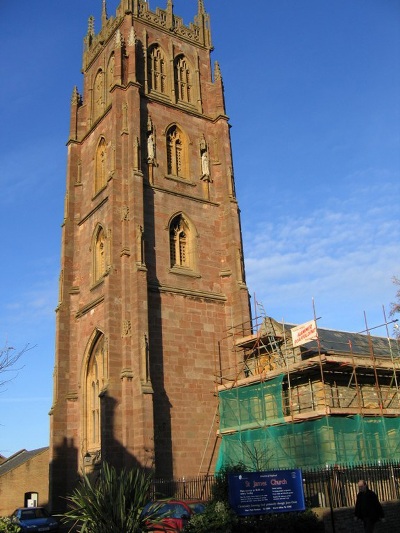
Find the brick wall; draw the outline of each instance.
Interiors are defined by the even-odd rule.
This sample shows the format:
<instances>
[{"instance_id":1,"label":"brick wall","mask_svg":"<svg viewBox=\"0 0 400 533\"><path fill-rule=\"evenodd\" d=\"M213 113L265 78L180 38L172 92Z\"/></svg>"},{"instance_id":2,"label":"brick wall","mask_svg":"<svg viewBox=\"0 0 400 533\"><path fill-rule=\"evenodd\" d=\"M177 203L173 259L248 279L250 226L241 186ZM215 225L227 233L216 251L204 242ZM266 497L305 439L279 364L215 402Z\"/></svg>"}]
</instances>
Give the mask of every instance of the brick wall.
<instances>
[{"instance_id":1,"label":"brick wall","mask_svg":"<svg viewBox=\"0 0 400 533\"><path fill-rule=\"evenodd\" d=\"M24 505L24 496L26 492L38 492L38 505L46 506L48 502L49 478L49 450L45 449L42 453L36 455L29 460L17 467L11 470L0 477L0 516L9 516L16 508Z\"/></svg>"}]
</instances>

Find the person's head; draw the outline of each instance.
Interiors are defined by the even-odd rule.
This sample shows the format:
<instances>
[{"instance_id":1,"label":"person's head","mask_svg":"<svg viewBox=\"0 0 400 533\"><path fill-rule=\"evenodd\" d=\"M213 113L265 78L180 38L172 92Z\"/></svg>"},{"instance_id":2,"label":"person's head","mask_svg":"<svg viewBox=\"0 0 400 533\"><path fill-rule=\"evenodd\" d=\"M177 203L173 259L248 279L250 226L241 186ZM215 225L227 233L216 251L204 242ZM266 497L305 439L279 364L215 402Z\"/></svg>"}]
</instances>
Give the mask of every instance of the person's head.
<instances>
[{"instance_id":1,"label":"person's head","mask_svg":"<svg viewBox=\"0 0 400 533\"><path fill-rule=\"evenodd\" d=\"M365 480L360 480L358 483L358 488L359 492L365 492L367 489L367 484Z\"/></svg>"}]
</instances>

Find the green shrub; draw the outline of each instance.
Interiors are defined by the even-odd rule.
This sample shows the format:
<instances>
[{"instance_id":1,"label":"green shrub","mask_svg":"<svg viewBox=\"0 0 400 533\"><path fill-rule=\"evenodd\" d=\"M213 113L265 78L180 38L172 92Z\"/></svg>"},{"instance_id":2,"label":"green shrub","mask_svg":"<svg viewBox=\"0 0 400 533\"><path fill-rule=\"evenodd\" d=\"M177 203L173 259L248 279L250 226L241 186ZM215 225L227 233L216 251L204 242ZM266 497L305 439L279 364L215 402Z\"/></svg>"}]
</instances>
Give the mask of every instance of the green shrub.
<instances>
[{"instance_id":1,"label":"green shrub","mask_svg":"<svg viewBox=\"0 0 400 533\"><path fill-rule=\"evenodd\" d=\"M215 477L215 482L212 488L212 492L211 496L213 501L221 501L229 504L229 492L228 473L240 473L245 471L245 465L238 463L240 464L234 465L226 466L221 469Z\"/></svg>"},{"instance_id":2,"label":"green shrub","mask_svg":"<svg viewBox=\"0 0 400 533\"><path fill-rule=\"evenodd\" d=\"M19 533L21 530L19 526L15 524L12 523L10 518L6 517L0 517L0 532L15 533Z\"/></svg>"},{"instance_id":3,"label":"green shrub","mask_svg":"<svg viewBox=\"0 0 400 533\"><path fill-rule=\"evenodd\" d=\"M318 533L323 531L323 524L319 522L318 518L310 509L303 512L297 512L274 514L269 514L258 516L239 517L230 509L228 505L222 502L214 502L207 505L205 513L196 515L192 517L184 529L184 533L266 533Z\"/></svg>"},{"instance_id":4,"label":"green shrub","mask_svg":"<svg viewBox=\"0 0 400 533\"><path fill-rule=\"evenodd\" d=\"M294 512L274 514L269 514L257 516L240 517L236 526L232 529L232 533L265 533L266 531L269 533L299 533L317 533L323 531L323 524L319 522L317 515L310 510L302 512Z\"/></svg>"},{"instance_id":5,"label":"green shrub","mask_svg":"<svg viewBox=\"0 0 400 533\"><path fill-rule=\"evenodd\" d=\"M208 504L204 513L194 515L187 524L184 529L184 533L232 533L234 525L237 523L237 516L229 507L225 502L213 502Z\"/></svg>"}]
</instances>

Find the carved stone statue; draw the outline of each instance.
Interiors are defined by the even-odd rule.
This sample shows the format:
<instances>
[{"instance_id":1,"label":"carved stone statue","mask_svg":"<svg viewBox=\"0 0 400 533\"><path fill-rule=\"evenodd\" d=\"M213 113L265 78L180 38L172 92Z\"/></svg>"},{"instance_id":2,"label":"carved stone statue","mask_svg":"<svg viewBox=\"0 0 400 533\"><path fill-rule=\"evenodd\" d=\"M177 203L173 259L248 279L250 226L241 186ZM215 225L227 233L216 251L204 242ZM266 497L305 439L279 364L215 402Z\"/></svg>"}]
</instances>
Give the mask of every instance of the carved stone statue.
<instances>
[{"instance_id":1,"label":"carved stone statue","mask_svg":"<svg viewBox=\"0 0 400 533\"><path fill-rule=\"evenodd\" d=\"M147 159L149 163L153 162L155 158L155 145L153 132L150 132L147 139Z\"/></svg>"},{"instance_id":2,"label":"carved stone statue","mask_svg":"<svg viewBox=\"0 0 400 533\"><path fill-rule=\"evenodd\" d=\"M200 142L201 165L202 174L201 179L203 180L210 181L210 173L209 162L208 149L206 141L204 137L205 136L203 136Z\"/></svg>"},{"instance_id":3,"label":"carved stone statue","mask_svg":"<svg viewBox=\"0 0 400 533\"><path fill-rule=\"evenodd\" d=\"M208 154L207 150L204 150L201 155L202 173L202 179L208 179L210 175L209 164Z\"/></svg>"}]
</instances>

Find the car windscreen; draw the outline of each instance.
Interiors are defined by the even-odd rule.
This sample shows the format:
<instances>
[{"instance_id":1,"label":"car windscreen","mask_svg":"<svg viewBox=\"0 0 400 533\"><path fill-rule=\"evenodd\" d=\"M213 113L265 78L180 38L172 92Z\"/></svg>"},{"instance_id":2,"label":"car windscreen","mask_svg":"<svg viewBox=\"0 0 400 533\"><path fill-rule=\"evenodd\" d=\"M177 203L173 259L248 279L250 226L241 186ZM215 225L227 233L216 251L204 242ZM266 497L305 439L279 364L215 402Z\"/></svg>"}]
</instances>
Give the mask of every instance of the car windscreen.
<instances>
[{"instance_id":1,"label":"car windscreen","mask_svg":"<svg viewBox=\"0 0 400 533\"><path fill-rule=\"evenodd\" d=\"M45 508L36 508L35 511L35 517L38 518L45 518L49 517L49 515Z\"/></svg>"}]
</instances>

